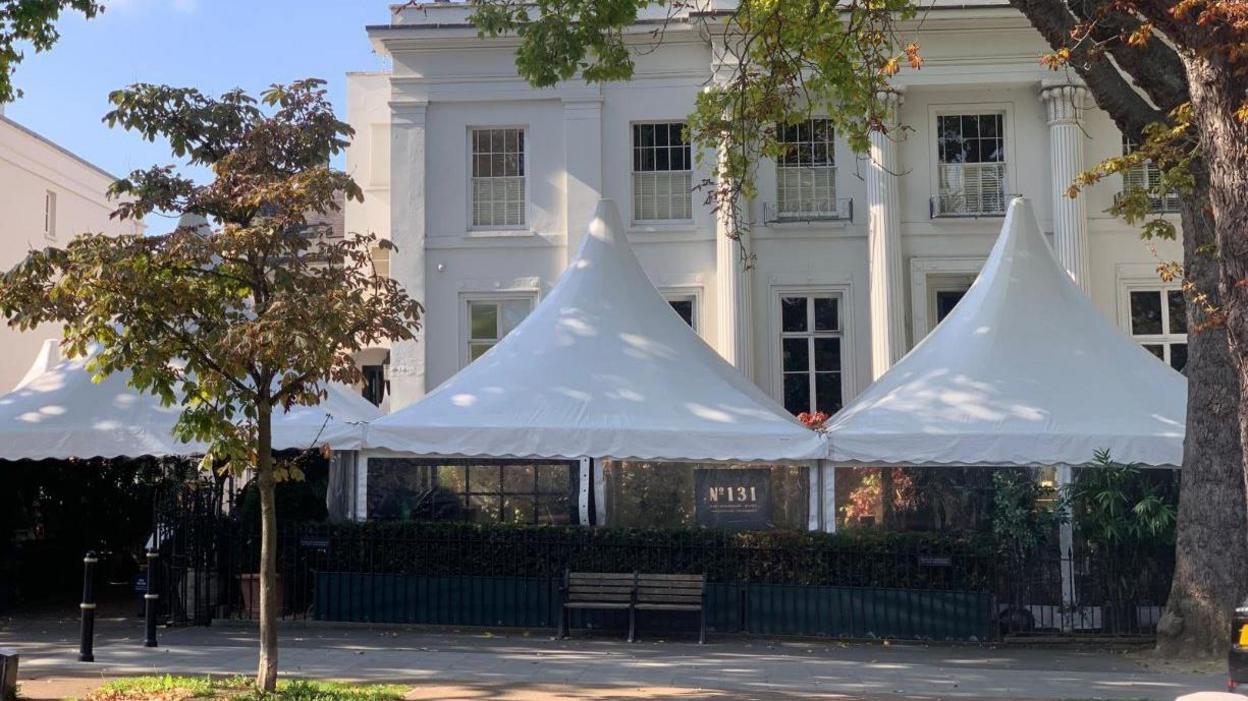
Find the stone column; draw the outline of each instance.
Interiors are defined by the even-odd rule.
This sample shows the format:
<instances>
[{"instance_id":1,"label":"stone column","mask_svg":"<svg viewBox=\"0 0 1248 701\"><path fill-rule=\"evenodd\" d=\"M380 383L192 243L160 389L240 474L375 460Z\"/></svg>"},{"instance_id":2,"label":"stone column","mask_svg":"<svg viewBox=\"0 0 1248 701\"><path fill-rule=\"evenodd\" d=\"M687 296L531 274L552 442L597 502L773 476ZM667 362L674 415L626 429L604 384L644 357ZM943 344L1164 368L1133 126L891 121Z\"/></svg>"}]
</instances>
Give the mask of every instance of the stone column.
<instances>
[{"instance_id":1,"label":"stone column","mask_svg":"<svg viewBox=\"0 0 1248 701\"><path fill-rule=\"evenodd\" d=\"M565 185L564 220L566 236L566 263L572 260L579 250L580 244L602 192L603 157L602 150L602 96L597 90L563 98L564 111L563 122L564 131Z\"/></svg>"},{"instance_id":2,"label":"stone column","mask_svg":"<svg viewBox=\"0 0 1248 701\"><path fill-rule=\"evenodd\" d=\"M724 207L717 213L715 239L716 253L716 292L718 335L718 351L726 360L748 377L751 377L751 301L749 272L752 261L748 259L748 247L740 240L730 238L735 226L734 214Z\"/></svg>"},{"instance_id":3,"label":"stone column","mask_svg":"<svg viewBox=\"0 0 1248 701\"><path fill-rule=\"evenodd\" d=\"M736 213L722 207L716 214L715 244L716 250L716 302L718 335L716 345L720 355L745 375L753 380L751 337L753 329L752 319L751 270L753 263L747 234L740 241L729 237L737 228L736 216L748 216L750 202L742 200ZM739 65L739 59L735 53L726 47L723 35L716 35L711 40L712 59L710 65L713 85L720 88L728 85L735 75ZM726 138L718 153L721 161L727 156Z\"/></svg>"},{"instance_id":4,"label":"stone column","mask_svg":"<svg viewBox=\"0 0 1248 701\"><path fill-rule=\"evenodd\" d=\"M866 169L866 188L868 227L869 300L873 379L878 378L906 353L906 341L901 243L897 141L901 136L899 129L891 129L887 134L876 131L870 134L870 159ZM881 94L891 114L889 124L896 127L902 96L900 92L889 92Z\"/></svg>"},{"instance_id":5,"label":"stone column","mask_svg":"<svg viewBox=\"0 0 1248 701\"><path fill-rule=\"evenodd\" d=\"M1046 83L1042 86L1041 97L1046 106L1049 129L1054 246L1057 257L1083 291L1088 292L1089 254L1085 202L1082 195L1075 198L1068 197L1067 192L1077 175L1084 171L1084 134L1081 122L1082 110L1087 98L1086 88L1066 82Z\"/></svg>"},{"instance_id":6,"label":"stone column","mask_svg":"<svg viewBox=\"0 0 1248 701\"><path fill-rule=\"evenodd\" d=\"M426 261L425 252L426 230L426 115L428 103L424 101L406 100L391 102L391 238L397 249L391 260L391 276L403 286L412 298L422 303L426 301ZM426 391L426 365L425 324L412 340L395 343L391 350L390 368L391 380L391 410L397 410L423 397Z\"/></svg>"}]
</instances>

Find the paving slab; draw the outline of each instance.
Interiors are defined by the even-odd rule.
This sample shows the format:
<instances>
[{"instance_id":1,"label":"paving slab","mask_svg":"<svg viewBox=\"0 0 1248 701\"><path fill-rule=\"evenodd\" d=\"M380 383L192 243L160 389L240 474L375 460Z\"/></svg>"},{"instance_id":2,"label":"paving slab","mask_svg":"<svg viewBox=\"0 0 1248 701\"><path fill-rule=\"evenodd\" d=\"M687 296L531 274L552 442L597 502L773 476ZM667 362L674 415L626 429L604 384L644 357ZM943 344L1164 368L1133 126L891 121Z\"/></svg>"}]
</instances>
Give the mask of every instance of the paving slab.
<instances>
[{"instance_id":1,"label":"paving slab","mask_svg":"<svg viewBox=\"0 0 1248 701\"><path fill-rule=\"evenodd\" d=\"M1173 699L1186 693L1224 690L1224 675L1216 666L1193 669L1106 647L1046 648L981 645L851 644L828 641L714 638L705 646L690 640L651 640L632 644L608 636L581 636L557 641L547 631L515 632L310 624L283 625L280 666L286 676L413 684L413 693L436 693L432 689L455 689L456 697L506 701L574 699L685 698L697 701L731 698L769 700L793 698L1060 699ZM99 621L94 663L77 663L77 626L72 619L0 621L0 646L18 648L23 693L31 698L50 698L55 686L136 674L253 674L257 630L250 624L161 630L159 648L143 648L141 620L111 619Z\"/></svg>"}]
</instances>

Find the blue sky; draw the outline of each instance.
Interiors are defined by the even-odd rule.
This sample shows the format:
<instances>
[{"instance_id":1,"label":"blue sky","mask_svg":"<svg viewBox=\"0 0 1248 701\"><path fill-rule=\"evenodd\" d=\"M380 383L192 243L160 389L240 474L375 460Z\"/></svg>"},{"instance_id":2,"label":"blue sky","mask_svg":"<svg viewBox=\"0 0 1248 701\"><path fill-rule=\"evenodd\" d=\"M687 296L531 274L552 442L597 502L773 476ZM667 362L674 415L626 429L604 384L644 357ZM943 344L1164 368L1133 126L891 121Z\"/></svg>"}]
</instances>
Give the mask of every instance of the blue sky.
<instances>
[{"instance_id":1,"label":"blue sky","mask_svg":"<svg viewBox=\"0 0 1248 701\"><path fill-rule=\"evenodd\" d=\"M104 0L108 10L89 22L72 13L59 22L62 38L48 53L29 53L18 69L14 82L26 94L5 108L6 115L118 176L152 165L174 162L164 145L145 142L132 133L106 127L100 120L108 110L107 96L110 91L139 81L195 87L211 95L239 86L255 94L271 83L310 77L326 78L335 109L345 118L345 73L386 68L386 62L373 53L364 26L389 22L389 0ZM172 228L174 222L164 217L151 217L148 230L155 234Z\"/></svg>"}]
</instances>

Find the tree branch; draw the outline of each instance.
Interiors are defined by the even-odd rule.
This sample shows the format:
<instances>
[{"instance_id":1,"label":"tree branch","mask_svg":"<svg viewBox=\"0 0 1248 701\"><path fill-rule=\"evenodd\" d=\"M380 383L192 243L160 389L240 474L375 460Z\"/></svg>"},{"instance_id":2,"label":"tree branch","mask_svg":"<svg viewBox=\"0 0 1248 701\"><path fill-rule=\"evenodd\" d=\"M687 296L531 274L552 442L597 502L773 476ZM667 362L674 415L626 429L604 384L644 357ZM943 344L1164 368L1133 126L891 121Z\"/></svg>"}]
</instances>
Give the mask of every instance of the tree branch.
<instances>
[{"instance_id":1,"label":"tree branch","mask_svg":"<svg viewBox=\"0 0 1248 701\"><path fill-rule=\"evenodd\" d=\"M1093 38L1108 48L1110 54L1121 70L1131 76L1135 85L1146 93L1151 101L1166 113L1189 101L1184 65L1176 52L1156 35L1141 45L1133 45L1120 39L1137 31L1143 23L1137 18L1126 13L1109 10L1110 0L1071 0L1068 9L1082 21L1094 23Z\"/></svg>"},{"instance_id":2,"label":"tree branch","mask_svg":"<svg viewBox=\"0 0 1248 701\"><path fill-rule=\"evenodd\" d=\"M1138 93L1113 64L1101 57L1089 56L1087 42L1071 45L1072 31L1076 28L1077 20L1062 0L1010 0L1010 4L1021 12L1041 34L1050 46L1055 48L1068 47L1071 53L1069 63L1083 80L1100 108L1105 111L1122 131L1128 135L1139 136L1148 124L1164 121L1166 115L1152 105Z\"/></svg>"}]
</instances>

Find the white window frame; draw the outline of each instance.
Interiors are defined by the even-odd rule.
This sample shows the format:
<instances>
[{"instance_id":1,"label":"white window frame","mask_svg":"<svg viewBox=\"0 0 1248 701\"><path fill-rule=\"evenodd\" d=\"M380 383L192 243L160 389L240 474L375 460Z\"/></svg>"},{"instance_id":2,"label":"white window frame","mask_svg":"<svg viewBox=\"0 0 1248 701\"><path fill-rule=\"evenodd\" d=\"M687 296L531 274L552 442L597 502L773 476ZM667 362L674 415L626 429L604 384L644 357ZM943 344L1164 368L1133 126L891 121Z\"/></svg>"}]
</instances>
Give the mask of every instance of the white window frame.
<instances>
[{"instance_id":1,"label":"white window frame","mask_svg":"<svg viewBox=\"0 0 1248 701\"><path fill-rule=\"evenodd\" d=\"M936 325L931 301L941 278L959 275L977 276L987 258L973 257L931 257L927 258L911 258L910 271L912 292L911 299L911 327L912 337L911 348L923 339Z\"/></svg>"},{"instance_id":2,"label":"white window frame","mask_svg":"<svg viewBox=\"0 0 1248 701\"><path fill-rule=\"evenodd\" d=\"M531 211L529 180L532 165L531 158L530 138L528 125L518 124L474 124L468 126L465 134L466 156L466 221L468 231L495 232L526 232L530 231ZM475 209L473 164L475 153L473 147L474 132L490 130L519 130L523 136L524 147L521 151L523 162L522 189L522 212L523 222L519 224L487 225L479 225L475 223Z\"/></svg>"},{"instance_id":3,"label":"white window frame","mask_svg":"<svg viewBox=\"0 0 1248 701\"><path fill-rule=\"evenodd\" d=\"M47 241L55 241L57 237L57 193L52 190L45 190L45 197L44 226L44 236Z\"/></svg>"},{"instance_id":4,"label":"white window frame","mask_svg":"<svg viewBox=\"0 0 1248 701\"><path fill-rule=\"evenodd\" d=\"M1015 129L1012 103L951 103L930 105L928 111L929 155L930 159L929 180L933 220L985 219L1004 218L1014 186L1018 182L1016 172L1017 150L1014 137ZM944 116L963 116L989 114L994 112L1001 113L1004 131L1004 146L1006 151L1005 168L1004 199L1002 211L998 212L976 214L942 213L937 210L940 194L940 170L938 118Z\"/></svg>"},{"instance_id":5,"label":"white window frame","mask_svg":"<svg viewBox=\"0 0 1248 701\"><path fill-rule=\"evenodd\" d=\"M692 301L693 319L692 329L698 334L702 335L702 316L703 292L701 287L685 286L665 286L660 288L661 294L669 303L673 301Z\"/></svg>"},{"instance_id":6,"label":"white window frame","mask_svg":"<svg viewBox=\"0 0 1248 701\"><path fill-rule=\"evenodd\" d=\"M767 343L773 398L783 406L784 402L783 367L783 345L782 298L793 296L822 297L833 297L838 299L839 332L819 332L827 336L840 338L841 373L841 407L845 406L857 394L854 382L854 360L850 335L853 328L852 301L849 284L781 285L772 285L769 300L769 338ZM813 328L805 334L814 335ZM812 397L816 395L812 384Z\"/></svg>"},{"instance_id":7,"label":"white window frame","mask_svg":"<svg viewBox=\"0 0 1248 701\"><path fill-rule=\"evenodd\" d=\"M471 355L471 344L475 342L482 342L487 339L474 339L471 335L471 304L492 303L497 304L510 301L526 301L529 305L528 314L532 314L537 305L537 293L521 291L501 291L499 292L474 292L461 294L459 300L460 330L459 334L460 358L460 369L466 367L472 362ZM496 345L504 336L493 340Z\"/></svg>"},{"instance_id":8,"label":"white window frame","mask_svg":"<svg viewBox=\"0 0 1248 701\"><path fill-rule=\"evenodd\" d=\"M634 140L635 127L641 125L680 124L687 127L687 115L676 118L661 118L633 120L629 122L627 138L629 174L628 174L630 226L637 227L675 225L686 225L694 223L695 209L693 202L693 193L695 168L693 143L688 144L690 162L688 171L635 171L633 157L637 146ZM660 219L637 219L637 211L636 174L641 173L661 172L677 173L688 172L690 176L690 189L688 193L690 217L686 218Z\"/></svg>"},{"instance_id":9,"label":"white window frame","mask_svg":"<svg viewBox=\"0 0 1248 701\"><path fill-rule=\"evenodd\" d=\"M1168 292L1181 291L1181 286L1177 283L1166 283L1158 279L1155 272L1149 277L1119 277L1118 307L1120 328L1134 341L1142 346L1149 345L1162 345L1164 356L1160 359L1169 366L1171 361L1172 344L1189 344L1188 334L1169 333L1171 326L1168 299ZM1163 334L1133 334L1130 298L1132 292L1151 292L1162 293L1162 314Z\"/></svg>"},{"instance_id":10,"label":"white window frame","mask_svg":"<svg viewBox=\"0 0 1248 701\"><path fill-rule=\"evenodd\" d=\"M827 122L827 128L831 134L831 138L827 143L831 164L803 166L783 165L778 157L775 162L775 217L779 222L794 221L807 221L834 220L844 216L839 207L838 197L840 190L838 180L838 164L837 133L835 127L826 116L811 116L806 122L822 121ZM786 171L821 170L829 170L832 189L831 195L830 210L821 212L810 209L788 211L784 210L781 194L783 176ZM783 129L785 125L779 125L776 129Z\"/></svg>"}]
</instances>

